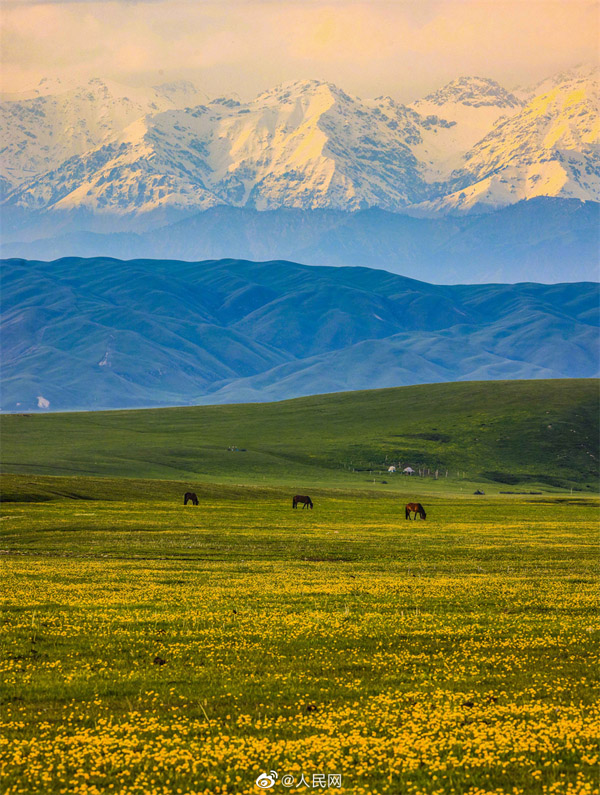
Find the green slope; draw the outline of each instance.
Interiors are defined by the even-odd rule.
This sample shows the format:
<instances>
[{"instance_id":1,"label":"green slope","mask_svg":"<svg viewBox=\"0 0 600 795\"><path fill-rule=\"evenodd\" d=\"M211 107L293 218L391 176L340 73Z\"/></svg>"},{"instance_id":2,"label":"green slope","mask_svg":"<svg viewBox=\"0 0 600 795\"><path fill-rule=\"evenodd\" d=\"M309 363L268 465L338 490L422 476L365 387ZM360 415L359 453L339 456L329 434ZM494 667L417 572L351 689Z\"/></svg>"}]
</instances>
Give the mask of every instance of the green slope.
<instances>
[{"instance_id":1,"label":"green slope","mask_svg":"<svg viewBox=\"0 0 600 795\"><path fill-rule=\"evenodd\" d=\"M362 486L368 481L387 479L387 489L406 484L408 478L386 473L390 463L440 470L439 484L427 481L433 487L450 486L459 477L464 481L488 483L492 490L538 485L549 487L596 488L598 473L598 382L590 379L441 383L437 384L316 396L277 403L41 415L5 415L0 418L2 472L54 475L89 475L232 483ZM227 447L235 446L241 450L230 453Z\"/></svg>"}]
</instances>

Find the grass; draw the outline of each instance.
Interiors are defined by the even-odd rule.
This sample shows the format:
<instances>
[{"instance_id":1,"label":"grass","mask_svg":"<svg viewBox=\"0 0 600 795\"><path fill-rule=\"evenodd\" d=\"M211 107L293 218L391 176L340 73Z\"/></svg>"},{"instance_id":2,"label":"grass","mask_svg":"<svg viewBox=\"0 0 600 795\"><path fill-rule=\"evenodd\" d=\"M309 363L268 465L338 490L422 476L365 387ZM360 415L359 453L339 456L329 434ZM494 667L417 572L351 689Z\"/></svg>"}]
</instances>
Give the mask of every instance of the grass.
<instances>
[{"instance_id":1,"label":"grass","mask_svg":"<svg viewBox=\"0 0 600 795\"><path fill-rule=\"evenodd\" d=\"M597 491L598 463L598 381L571 379L567 380L487 382L440 384L318 396L277 403L63 414L3 415L0 419L2 439L2 471L15 473L157 479L211 483L354 488L371 488L401 491L406 488L401 475L387 475L389 464L439 471L440 480L426 479L417 488L426 494L473 489L481 485L487 491L581 489ZM229 453L231 445L240 449Z\"/></svg>"},{"instance_id":2,"label":"grass","mask_svg":"<svg viewBox=\"0 0 600 795\"><path fill-rule=\"evenodd\" d=\"M278 404L2 417L0 552L4 577L0 701L4 731L0 744L1 783L6 794L245 795L261 791L255 780L277 772L271 792L320 790L365 795L597 794L598 734L597 495L597 381L534 381L436 385L305 398ZM390 461L443 471L438 480L386 474ZM426 504L427 522L404 520L403 505L415 499ZM291 510L291 496L298 492L312 495L315 510ZM182 505L187 490L198 493L199 507Z\"/></svg>"},{"instance_id":3,"label":"grass","mask_svg":"<svg viewBox=\"0 0 600 795\"><path fill-rule=\"evenodd\" d=\"M405 522L401 508L413 491L393 495L343 487L312 490L315 510L292 510L290 489L277 486L196 483L200 506L182 506L182 482L10 475L3 478L2 550L4 574L1 705L6 735L0 748L5 793L140 793L256 793L258 775L275 770L279 777L271 791L280 793L323 773L326 792L387 795L403 793L566 793L597 793L598 690L597 499L592 497L470 497L441 493L427 497L427 522ZM341 790L326 779L340 773Z\"/></svg>"}]
</instances>

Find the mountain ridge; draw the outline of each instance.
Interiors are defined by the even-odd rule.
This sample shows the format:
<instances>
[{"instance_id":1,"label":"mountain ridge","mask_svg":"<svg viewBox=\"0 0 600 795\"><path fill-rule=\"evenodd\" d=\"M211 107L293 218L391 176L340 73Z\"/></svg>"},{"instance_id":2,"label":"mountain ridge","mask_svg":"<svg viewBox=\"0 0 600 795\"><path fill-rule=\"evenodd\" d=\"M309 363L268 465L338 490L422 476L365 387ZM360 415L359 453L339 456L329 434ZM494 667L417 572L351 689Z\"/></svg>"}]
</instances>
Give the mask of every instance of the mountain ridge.
<instances>
[{"instance_id":1,"label":"mountain ridge","mask_svg":"<svg viewBox=\"0 0 600 795\"><path fill-rule=\"evenodd\" d=\"M19 260L3 261L3 410L15 411L117 408L163 405L272 400L309 394L437 381L539 377L593 377L597 376L598 283L440 286L362 267L332 268L284 262L255 262L231 259L206 261L83 259L73 257L49 263Z\"/></svg>"},{"instance_id":2,"label":"mountain ridge","mask_svg":"<svg viewBox=\"0 0 600 795\"><path fill-rule=\"evenodd\" d=\"M96 214L141 216L167 210L187 214L221 204L266 210L284 207L354 211L375 206L395 212L412 209L423 214L466 213L485 211L541 195L600 200L600 168L596 72L573 70L539 86L546 94L519 97L488 78L462 77L408 106L387 97L362 100L327 82L315 80L292 81L264 92L248 103L226 97L200 103L201 93L189 86L130 92L97 79L86 87L0 103L0 120L5 130L4 207L56 211L86 207Z\"/></svg>"},{"instance_id":3,"label":"mountain ridge","mask_svg":"<svg viewBox=\"0 0 600 795\"><path fill-rule=\"evenodd\" d=\"M518 203L489 214L457 217L426 218L391 213L376 208L350 213L340 211L287 209L263 211L221 205L190 217L137 233L106 231L66 233L62 236L12 244L5 241L0 245L1 255L48 261L65 256L110 256L120 258L170 258L195 261L228 257L258 260L288 260L312 265L372 267L435 283L450 283L598 281L597 253L600 242L600 203L542 197ZM59 218L56 214L47 228L56 235ZM49 220L36 215L38 234ZM8 237L8 221L4 218L4 238Z\"/></svg>"}]
</instances>

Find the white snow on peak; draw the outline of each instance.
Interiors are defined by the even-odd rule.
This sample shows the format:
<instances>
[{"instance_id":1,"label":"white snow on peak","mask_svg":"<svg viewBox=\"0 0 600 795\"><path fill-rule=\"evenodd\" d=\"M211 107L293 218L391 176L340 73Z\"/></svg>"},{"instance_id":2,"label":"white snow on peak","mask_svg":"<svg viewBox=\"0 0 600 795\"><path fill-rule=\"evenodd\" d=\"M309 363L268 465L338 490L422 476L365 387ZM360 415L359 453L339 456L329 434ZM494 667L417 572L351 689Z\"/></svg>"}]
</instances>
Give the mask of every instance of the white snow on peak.
<instances>
[{"instance_id":1,"label":"white snow on peak","mask_svg":"<svg viewBox=\"0 0 600 795\"><path fill-rule=\"evenodd\" d=\"M584 63L563 71L559 72L532 85L514 88L514 93L522 98L526 104L535 97L548 92L559 86L576 85L580 85L591 82L598 82L600 74L600 67L596 64Z\"/></svg>"},{"instance_id":2,"label":"white snow on peak","mask_svg":"<svg viewBox=\"0 0 600 795\"><path fill-rule=\"evenodd\" d=\"M180 107L181 94L163 87L141 88L126 86L115 81L93 78L84 85L68 87L58 81L50 82L34 96L19 100L13 99L0 103L0 125L4 146L0 175L15 187L43 173L57 168L71 157L81 155L110 141L132 122L146 114L158 113L174 107ZM197 104L198 92L193 93L188 85L185 91L185 104Z\"/></svg>"},{"instance_id":3,"label":"white snow on peak","mask_svg":"<svg viewBox=\"0 0 600 795\"><path fill-rule=\"evenodd\" d=\"M505 89L496 82L488 78L478 77L462 77L452 81L442 88L415 102L414 106L418 108L421 104L442 106L459 104L471 107L480 107L489 106L509 108L521 106L521 102L516 96Z\"/></svg>"},{"instance_id":4,"label":"white snow on peak","mask_svg":"<svg viewBox=\"0 0 600 795\"><path fill-rule=\"evenodd\" d=\"M0 92L0 101L11 101L15 102L28 100L51 95L63 93L76 87L77 83L71 80L62 79L56 78L42 78L36 86L32 88L18 92Z\"/></svg>"},{"instance_id":5,"label":"white snow on peak","mask_svg":"<svg viewBox=\"0 0 600 795\"><path fill-rule=\"evenodd\" d=\"M162 206L200 209L223 203L267 209L278 207L335 207L352 211L364 206L383 206L391 210L420 198L421 181L417 163L406 140L406 123L399 106L383 110L350 96L330 84L313 81L299 81L281 86L246 103L220 98L193 108L167 110L138 117L99 145L64 163L59 173L53 170L28 183L17 195L17 202L28 207L49 206L62 209L84 206L95 211L147 212Z\"/></svg>"},{"instance_id":6,"label":"white snow on peak","mask_svg":"<svg viewBox=\"0 0 600 795\"><path fill-rule=\"evenodd\" d=\"M373 206L393 211L468 212L479 207L495 207L540 195L600 199L598 152L598 82L594 70L582 67L544 81L526 102L524 92L511 93L489 78L463 76L407 107L388 96L363 100L328 82L311 79L286 82L246 102L229 96L210 100L189 81L177 81L150 87L133 87L96 77L81 87L43 83L35 96L1 102L0 112L5 148L0 176L6 203L32 209L88 209L96 213L118 214L126 217L166 210L198 211L220 204L253 207L262 210L284 207L355 210Z\"/></svg>"},{"instance_id":7,"label":"white snow on peak","mask_svg":"<svg viewBox=\"0 0 600 795\"><path fill-rule=\"evenodd\" d=\"M552 80L550 90L536 96L516 114L498 124L464 156L462 166L451 175L449 184L455 188L446 195L422 205L436 212L447 210L468 212L477 206L490 209L539 196L549 196L600 201L600 93L598 80L568 74L563 81Z\"/></svg>"},{"instance_id":8,"label":"white snow on peak","mask_svg":"<svg viewBox=\"0 0 600 795\"><path fill-rule=\"evenodd\" d=\"M452 171L461 165L462 156L494 127L497 122L518 112L523 103L491 79L478 77L461 77L411 105L412 109L424 116L436 115L451 123L445 127L433 127L423 138L422 145L415 150L416 155L423 165L425 179L431 182L447 179Z\"/></svg>"}]
</instances>

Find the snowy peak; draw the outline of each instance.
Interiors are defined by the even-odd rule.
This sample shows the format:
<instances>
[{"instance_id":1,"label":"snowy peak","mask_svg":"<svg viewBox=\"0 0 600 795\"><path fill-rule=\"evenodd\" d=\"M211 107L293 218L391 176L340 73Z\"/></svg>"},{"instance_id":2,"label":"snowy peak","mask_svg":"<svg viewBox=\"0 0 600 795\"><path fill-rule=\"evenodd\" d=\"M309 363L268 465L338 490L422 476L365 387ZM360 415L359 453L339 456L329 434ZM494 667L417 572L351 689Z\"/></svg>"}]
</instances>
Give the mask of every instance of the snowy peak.
<instances>
[{"instance_id":1,"label":"snowy peak","mask_svg":"<svg viewBox=\"0 0 600 795\"><path fill-rule=\"evenodd\" d=\"M477 108L481 107L492 106L499 108L518 108L522 103L516 96L505 89L496 82L488 78L476 77L460 77L437 91L414 103L417 108L422 104L431 104L440 107L449 104L460 104L465 106Z\"/></svg>"},{"instance_id":2,"label":"snowy peak","mask_svg":"<svg viewBox=\"0 0 600 795\"><path fill-rule=\"evenodd\" d=\"M331 84L314 80L303 80L283 84L270 91L265 92L244 107L249 113L268 112L278 119L281 123L285 120L287 129L291 125L306 123L310 121L317 123L319 118L337 103L347 100L352 104L352 99Z\"/></svg>"},{"instance_id":3,"label":"snowy peak","mask_svg":"<svg viewBox=\"0 0 600 795\"><path fill-rule=\"evenodd\" d=\"M84 206L99 213L105 211L147 213L166 206L178 209L202 209L219 204L254 207L262 210L283 207L310 208L328 207L352 211L374 205L394 210L424 198L424 185L409 143L419 141L420 116L400 105L378 107L346 94L334 85L317 81L298 81L277 87L248 103L222 98L184 110L172 109L134 119L125 129L95 149L66 161L61 170L48 172L12 197L21 206L40 207L40 196L49 208L62 209Z\"/></svg>"},{"instance_id":4,"label":"snowy peak","mask_svg":"<svg viewBox=\"0 0 600 795\"><path fill-rule=\"evenodd\" d=\"M0 103L0 124L4 145L2 164L0 174L10 186L15 187L45 172L54 170L71 157L81 155L108 142L134 121L147 114L153 114L199 102L201 95L191 84L163 86L155 88L139 88L123 85L115 81L93 78L84 85L69 87L59 81L42 82L34 95L24 99L9 99Z\"/></svg>"},{"instance_id":5,"label":"snowy peak","mask_svg":"<svg viewBox=\"0 0 600 795\"><path fill-rule=\"evenodd\" d=\"M535 84L535 85L515 90L515 94L519 94L527 103L535 97L547 93L558 87L562 89L569 87L573 88L583 87L589 84L598 83L600 76L600 70L597 65L589 64L580 64L571 69L560 72Z\"/></svg>"},{"instance_id":6,"label":"snowy peak","mask_svg":"<svg viewBox=\"0 0 600 795\"><path fill-rule=\"evenodd\" d=\"M351 211L374 206L394 212L411 208L418 212L472 212L542 195L600 200L598 172L598 80L586 66L546 80L527 102L486 77L461 77L408 107L386 96L363 100L329 82L312 79L286 82L246 102L228 96L209 100L188 80L135 88L95 77L83 86L41 84L35 97L1 102L0 117L5 145L0 177L8 205L37 210L74 209L131 217L165 210L188 214L221 204L265 210L283 207L307 209L326 208Z\"/></svg>"},{"instance_id":7,"label":"snowy peak","mask_svg":"<svg viewBox=\"0 0 600 795\"><path fill-rule=\"evenodd\" d=\"M195 84L187 80L166 82L152 87L157 96L171 103L174 108L180 108L191 107L199 104L208 101L208 95L200 91Z\"/></svg>"},{"instance_id":8,"label":"snowy peak","mask_svg":"<svg viewBox=\"0 0 600 795\"><path fill-rule=\"evenodd\" d=\"M328 96L332 98L343 98L351 101L351 97L333 83L314 79L301 79L303 80L288 81L262 93L256 98L255 102L262 103L266 103L273 101L280 103L288 103L297 101L297 99L308 96Z\"/></svg>"},{"instance_id":9,"label":"snowy peak","mask_svg":"<svg viewBox=\"0 0 600 795\"><path fill-rule=\"evenodd\" d=\"M449 183L454 189L447 196L429 203L430 209L468 212L476 207L491 209L540 196L600 201L600 94L598 81L580 74L567 74L560 80L545 81L546 91L536 96L515 115L500 122L464 156L462 166L451 175Z\"/></svg>"},{"instance_id":10,"label":"snowy peak","mask_svg":"<svg viewBox=\"0 0 600 795\"><path fill-rule=\"evenodd\" d=\"M63 92L74 86L65 82L58 78L42 78L36 87L32 89L20 92L1 92L0 97L1 101L21 101Z\"/></svg>"},{"instance_id":11,"label":"snowy peak","mask_svg":"<svg viewBox=\"0 0 600 795\"><path fill-rule=\"evenodd\" d=\"M445 124L434 124L428 132L423 134L423 141L414 152L422 164L423 177L430 183L445 182L452 172L461 167L464 154L479 141L501 120L518 112L523 104L520 100L491 79L478 77L461 77L435 92L413 103L411 107L414 111L427 118L445 120Z\"/></svg>"}]
</instances>

